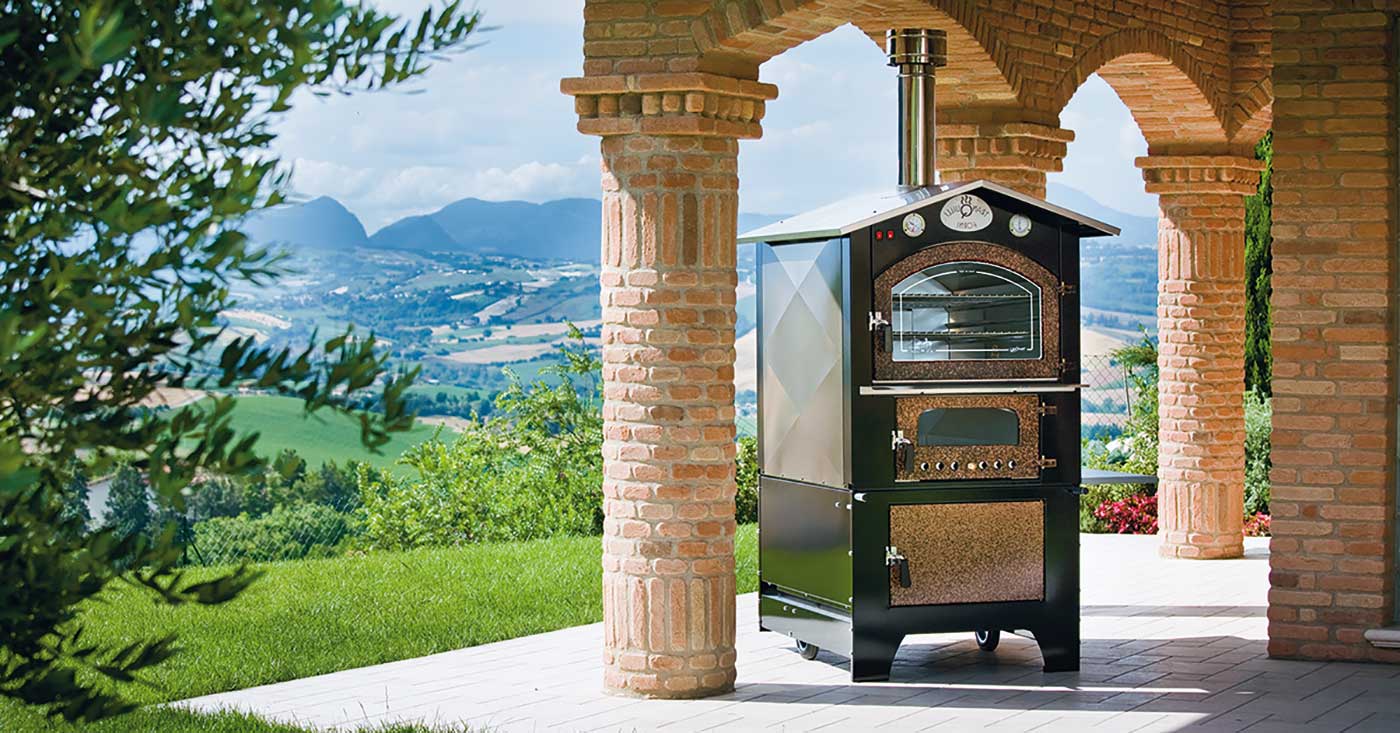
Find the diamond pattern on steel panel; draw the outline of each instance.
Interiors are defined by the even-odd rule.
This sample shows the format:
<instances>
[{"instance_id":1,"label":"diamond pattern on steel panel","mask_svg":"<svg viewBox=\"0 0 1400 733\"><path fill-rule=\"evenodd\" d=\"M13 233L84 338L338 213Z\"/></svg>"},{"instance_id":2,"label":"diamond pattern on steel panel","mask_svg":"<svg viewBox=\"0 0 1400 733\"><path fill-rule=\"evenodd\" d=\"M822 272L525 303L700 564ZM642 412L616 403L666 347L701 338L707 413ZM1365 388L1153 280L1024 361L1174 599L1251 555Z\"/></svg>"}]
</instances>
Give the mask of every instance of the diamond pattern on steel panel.
<instances>
[{"instance_id":1,"label":"diamond pattern on steel panel","mask_svg":"<svg viewBox=\"0 0 1400 733\"><path fill-rule=\"evenodd\" d=\"M834 486L845 484L842 349L841 242L837 241L767 247L763 259L760 404L762 416L763 471L771 475Z\"/></svg>"}]
</instances>

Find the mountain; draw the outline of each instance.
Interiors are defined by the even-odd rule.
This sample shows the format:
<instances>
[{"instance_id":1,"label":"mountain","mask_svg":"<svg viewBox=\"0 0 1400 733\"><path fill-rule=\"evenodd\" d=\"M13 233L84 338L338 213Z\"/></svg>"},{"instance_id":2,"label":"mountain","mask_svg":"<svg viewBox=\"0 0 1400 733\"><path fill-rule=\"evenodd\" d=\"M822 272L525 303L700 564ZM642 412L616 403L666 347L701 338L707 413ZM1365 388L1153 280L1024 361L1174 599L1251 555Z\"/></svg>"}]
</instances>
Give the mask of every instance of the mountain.
<instances>
[{"instance_id":1,"label":"mountain","mask_svg":"<svg viewBox=\"0 0 1400 733\"><path fill-rule=\"evenodd\" d=\"M601 225L601 203L591 199L563 199L540 204L518 201L493 202L469 198L452 203L431 214L400 220L378 231L370 238L371 246L387 249L495 253L534 258L558 258L579 261L597 261L600 249L598 238Z\"/></svg>"},{"instance_id":2,"label":"mountain","mask_svg":"<svg viewBox=\"0 0 1400 733\"><path fill-rule=\"evenodd\" d=\"M284 205L257 213L244 224L244 231L253 241L266 245L279 245L293 251L345 249L367 245L369 240L359 219L333 198L323 196L305 203Z\"/></svg>"},{"instance_id":3,"label":"mountain","mask_svg":"<svg viewBox=\"0 0 1400 733\"><path fill-rule=\"evenodd\" d=\"M431 214L401 219L370 236L370 246L386 249L495 253L534 258L557 258L576 261L597 261L600 255L601 203L594 199L563 199L540 204L518 201L496 202L470 198L452 203ZM740 213L739 232L774 222L781 217L766 214Z\"/></svg>"},{"instance_id":4,"label":"mountain","mask_svg":"<svg viewBox=\"0 0 1400 733\"><path fill-rule=\"evenodd\" d=\"M454 238L430 216L411 216L397 221L376 232L368 241L369 246L382 249L396 249L426 251L450 249L454 250L459 248Z\"/></svg>"},{"instance_id":5,"label":"mountain","mask_svg":"<svg viewBox=\"0 0 1400 733\"><path fill-rule=\"evenodd\" d=\"M1052 183L1047 186L1047 197L1050 202L1120 228L1123 232L1116 238L1095 238L1091 241L1103 243L1116 242L1131 245L1151 245L1155 247L1157 240L1157 218L1134 215L1112 209L1099 203L1088 195L1078 190L1061 184Z\"/></svg>"}]
</instances>

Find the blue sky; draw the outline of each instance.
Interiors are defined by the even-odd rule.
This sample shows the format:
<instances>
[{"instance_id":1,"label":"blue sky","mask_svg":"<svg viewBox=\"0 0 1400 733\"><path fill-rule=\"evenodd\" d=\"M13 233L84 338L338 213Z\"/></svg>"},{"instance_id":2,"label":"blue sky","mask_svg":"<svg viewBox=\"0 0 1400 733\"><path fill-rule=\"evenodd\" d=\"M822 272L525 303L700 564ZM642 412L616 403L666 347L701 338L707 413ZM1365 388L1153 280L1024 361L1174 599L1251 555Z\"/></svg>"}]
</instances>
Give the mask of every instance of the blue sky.
<instances>
[{"instance_id":1,"label":"blue sky","mask_svg":"<svg viewBox=\"0 0 1400 733\"><path fill-rule=\"evenodd\" d=\"M380 93L322 99L305 96L279 126L278 152L294 167L294 186L302 196L332 195L357 213L371 232L405 215L427 212L464 197L542 201L573 196L598 197L598 139L577 134L571 99L558 92L558 79L582 73L582 0L479 0L488 24L498 28L478 37L479 47L441 62L409 92ZM891 185L895 178L895 80L878 46L849 25L779 56L761 67L761 80L779 85L781 97L769 105L763 139L740 144L741 209L752 212L794 213L846 195ZM1083 191L1108 206L1130 213L1156 215L1155 197L1146 194L1132 158L1145 154L1146 145L1127 111L1108 86L1095 76L1083 86L1062 115L1062 125L1077 132L1063 171L1050 179ZM421 10L424 0L382 0L378 4L397 11Z\"/></svg>"}]
</instances>

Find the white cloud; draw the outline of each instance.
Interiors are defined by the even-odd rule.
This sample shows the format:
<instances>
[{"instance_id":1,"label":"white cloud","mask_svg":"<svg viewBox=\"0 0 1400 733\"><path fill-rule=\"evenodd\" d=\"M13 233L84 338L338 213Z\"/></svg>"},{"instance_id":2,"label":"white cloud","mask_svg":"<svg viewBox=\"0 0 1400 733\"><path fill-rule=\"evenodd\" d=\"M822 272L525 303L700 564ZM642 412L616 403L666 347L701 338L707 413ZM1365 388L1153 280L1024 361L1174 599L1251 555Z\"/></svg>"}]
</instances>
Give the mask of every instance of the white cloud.
<instances>
[{"instance_id":1,"label":"white cloud","mask_svg":"<svg viewBox=\"0 0 1400 733\"><path fill-rule=\"evenodd\" d=\"M475 7L481 11L487 25L532 23L541 24L576 24L582 19L584 0L478 0ZM396 14L415 17L430 5L439 9L443 3L424 0L373 0L374 6Z\"/></svg>"},{"instance_id":2,"label":"white cloud","mask_svg":"<svg viewBox=\"0 0 1400 733\"><path fill-rule=\"evenodd\" d=\"M279 126L278 152L297 163L294 181L299 194L335 196L374 229L405 215L430 211L463 197L541 201L570 196L599 197L598 139L576 133L572 100L558 91L558 79L581 74L582 0L483 0L480 6L499 29L482 35L483 46L445 60L414 85L421 94L383 93L324 99L305 97ZM780 97L768 106L763 140L743 142L740 155L741 206L746 212L795 213L844 196L894 184L896 173L896 81L879 48L857 29L847 25L763 64L760 78L780 85ZM1142 193L1142 180L1131 159L1146 149L1129 114L1106 84L1094 77L1083 86L1062 116L1062 124L1079 132L1062 173L1052 179L1079 189L1114 208L1135 213L1155 213L1155 198ZM421 0L395 0L380 3L406 12L422 7Z\"/></svg>"}]
</instances>

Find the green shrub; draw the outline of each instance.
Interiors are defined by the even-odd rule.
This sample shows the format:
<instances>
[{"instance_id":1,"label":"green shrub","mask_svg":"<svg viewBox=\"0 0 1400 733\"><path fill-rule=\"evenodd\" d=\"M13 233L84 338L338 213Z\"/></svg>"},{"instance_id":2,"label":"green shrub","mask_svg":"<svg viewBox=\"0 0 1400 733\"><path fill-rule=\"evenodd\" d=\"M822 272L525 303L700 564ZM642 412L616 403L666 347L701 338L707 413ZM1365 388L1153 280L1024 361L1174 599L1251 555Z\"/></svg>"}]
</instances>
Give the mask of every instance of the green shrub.
<instances>
[{"instance_id":1,"label":"green shrub","mask_svg":"<svg viewBox=\"0 0 1400 733\"><path fill-rule=\"evenodd\" d=\"M756 522L758 517L758 483L757 442L754 437L746 436L738 439L736 455L736 521L741 524Z\"/></svg>"},{"instance_id":2,"label":"green shrub","mask_svg":"<svg viewBox=\"0 0 1400 733\"><path fill-rule=\"evenodd\" d=\"M1245 402L1246 441L1245 448L1246 473L1245 478L1245 513L1250 516L1260 513L1269 513L1270 483L1269 479L1271 442L1272 410L1271 401L1257 390L1251 390L1246 393Z\"/></svg>"},{"instance_id":3,"label":"green shrub","mask_svg":"<svg viewBox=\"0 0 1400 733\"><path fill-rule=\"evenodd\" d=\"M488 541L532 539L560 535L601 533L602 527L602 424L598 376L599 362L582 343L581 333L571 327L572 344L561 348L561 363L541 370L541 378L527 386L507 370L512 384L496 399L497 414L467 428L450 444L438 436L405 452L399 462L415 470L410 477L374 476L362 468L358 483L364 521L362 543L373 549L398 549Z\"/></svg>"},{"instance_id":4,"label":"green shrub","mask_svg":"<svg viewBox=\"0 0 1400 733\"><path fill-rule=\"evenodd\" d=\"M1083 465L1087 467L1156 475L1158 462L1156 349L1145 338L1143 343L1116 351L1114 355L1128 370L1137 395L1124 435L1111 441L1085 441L1083 448ZM1256 388L1245 393L1245 472L1244 501L1246 517L1269 512L1270 490L1269 482L1272 410L1270 400ZM1085 532L1106 532L1104 524L1094 517L1094 510L1105 501L1118 501L1133 493L1147 493L1146 487L1105 487L1089 487L1090 493L1082 499L1080 509L1080 529Z\"/></svg>"},{"instance_id":5,"label":"green shrub","mask_svg":"<svg viewBox=\"0 0 1400 733\"><path fill-rule=\"evenodd\" d=\"M191 486L187 506L190 517L196 522L200 522L218 517L235 517L245 512L244 487L239 481L230 477L219 476L204 480Z\"/></svg>"},{"instance_id":6,"label":"green shrub","mask_svg":"<svg viewBox=\"0 0 1400 733\"><path fill-rule=\"evenodd\" d=\"M189 552L193 558L205 565L233 564L245 561L262 562L329 556L351 532L350 516L323 505L302 502L291 505L277 507L264 516L255 518L244 514L234 517L217 517L194 524L194 545Z\"/></svg>"},{"instance_id":7,"label":"green shrub","mask_svg":"<svg viewBox=\"0 0 1400 733\"><path fill-rule=\"evenodd\" d=\"M1101 484L1085 486L1087 493L1081 497L1079 509L1079 530L1085 533L1103 533L1111 531L1105 521L1095 515L1096 510L1106 502L1119 502L1137 494L1143 493L1143 486L1124 484Z\"/></svg>"}]
</instances>

